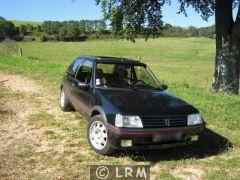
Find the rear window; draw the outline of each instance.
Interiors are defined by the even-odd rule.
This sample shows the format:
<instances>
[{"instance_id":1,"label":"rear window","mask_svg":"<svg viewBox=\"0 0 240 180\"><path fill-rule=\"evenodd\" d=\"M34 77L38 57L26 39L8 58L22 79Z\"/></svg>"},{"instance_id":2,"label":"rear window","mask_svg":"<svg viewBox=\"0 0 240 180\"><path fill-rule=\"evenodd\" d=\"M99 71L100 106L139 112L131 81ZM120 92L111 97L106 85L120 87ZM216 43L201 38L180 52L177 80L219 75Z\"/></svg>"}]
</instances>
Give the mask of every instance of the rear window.
<instances>
[{"instance_id":1,"label":"rear window","mask_svg":"<svg viewBox=\"0 0 240 180\"><path fill-rule=\"evenodd\" d=\"M114 70L115 64L97 64L97 68L102 70L104 74L113 74Z\"/></svg>"}]
</instances>

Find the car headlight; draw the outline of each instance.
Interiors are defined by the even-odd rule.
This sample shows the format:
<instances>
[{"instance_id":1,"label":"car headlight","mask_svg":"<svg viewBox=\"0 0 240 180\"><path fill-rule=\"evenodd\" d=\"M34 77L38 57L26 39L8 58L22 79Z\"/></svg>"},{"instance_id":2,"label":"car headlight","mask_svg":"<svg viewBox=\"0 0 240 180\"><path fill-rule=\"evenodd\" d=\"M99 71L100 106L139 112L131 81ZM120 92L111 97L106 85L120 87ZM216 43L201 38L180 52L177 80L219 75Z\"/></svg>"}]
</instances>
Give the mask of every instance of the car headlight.
<instances>
[{"instance_id":1,"label":"car headlight","mask_svg":"<svg viewBox=\"0 0 240 180\"><path fill-rule=\"evenodd\" d=\"M203 123L202 119L200 115L201 114L190 114L192 115L188 115L188 125L198 125Z\"/></svg>"},{"instance_id":2,"label":"car headlight","mask_svg":"<svg viewBox=\"0 0 240 180\"><path fill-rule=\"evenodd\" d=\"M115 126L117 127L121 127L136 128L143 128L142 122L139 116L125 116L118 114L117 114L115 118Z\"/></svg>"}]
</instances>

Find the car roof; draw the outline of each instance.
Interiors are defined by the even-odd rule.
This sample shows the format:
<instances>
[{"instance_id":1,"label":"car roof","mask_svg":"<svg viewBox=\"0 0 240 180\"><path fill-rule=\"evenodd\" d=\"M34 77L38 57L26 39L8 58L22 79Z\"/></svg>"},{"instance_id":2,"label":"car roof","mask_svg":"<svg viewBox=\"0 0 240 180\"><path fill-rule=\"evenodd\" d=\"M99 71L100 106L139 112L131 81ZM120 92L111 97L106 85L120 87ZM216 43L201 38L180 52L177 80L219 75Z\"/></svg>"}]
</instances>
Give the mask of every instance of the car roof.
<instances>
[{"instance_id":1,"label":"car roof","mask_svg":"<svg viewBox=\"0 0 240 180\"><path fill-rule=\"evenodd\" d=\"M90 61L94 62L105 63L119 63L128 64L141 65L145 66L147 65L139 61L135 60L133 60L125 58L114 57L100 56L84 55L80 56L77 57L82 58L83 58Z\"/></svg>"}]
</instances>

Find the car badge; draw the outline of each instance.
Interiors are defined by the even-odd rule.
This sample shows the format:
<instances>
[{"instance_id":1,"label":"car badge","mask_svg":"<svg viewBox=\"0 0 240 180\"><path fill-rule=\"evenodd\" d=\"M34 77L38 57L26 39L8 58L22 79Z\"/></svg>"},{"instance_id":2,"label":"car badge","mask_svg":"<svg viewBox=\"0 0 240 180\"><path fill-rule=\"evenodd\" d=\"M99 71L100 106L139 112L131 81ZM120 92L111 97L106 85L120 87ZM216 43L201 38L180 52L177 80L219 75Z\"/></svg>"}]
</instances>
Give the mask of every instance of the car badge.
<instances>
[{"instance_id":1,"label":"car badge","mask_svg":"<svg viewBox=\"0 0 240 180\"><path fill-rule=\"evenodd\" d=\"M170 125L170 119L164 119L165 126L169 127Z\"/></svg>"}]
</instances>

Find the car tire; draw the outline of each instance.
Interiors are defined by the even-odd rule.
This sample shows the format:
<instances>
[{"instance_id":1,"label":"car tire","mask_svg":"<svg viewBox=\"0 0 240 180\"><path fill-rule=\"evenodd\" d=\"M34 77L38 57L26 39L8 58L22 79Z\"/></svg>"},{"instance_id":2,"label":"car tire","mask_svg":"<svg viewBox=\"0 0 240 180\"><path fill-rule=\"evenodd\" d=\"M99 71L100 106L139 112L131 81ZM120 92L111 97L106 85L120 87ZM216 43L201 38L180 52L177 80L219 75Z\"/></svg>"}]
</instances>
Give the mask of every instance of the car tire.
<instances>
[{"instance_id":1,"label":"car tire","mask_svg":"<svg viewBox=\"0 0 240 180\"><path fill-rule=\"evenodd\" d=\"M108 136L107 130L107 126L101 115L97 115L93 117L92 117L89 122L88 124L87 131L87 137L89 145L91 146L94 151L100 154L105 155L109 155L113 154L116 150L115 149L111 147Z\"/></svg>"},{"instance_id":2,"label":"car tire","mask_svg":"<svg viewBox=\"0 0 240 180\"><path fill-rule=\"evenodd\" d=\"M72 111L73 109L72 105L71 105L69 100L68 99L65 94L64 88L62 86L61 90L60 99L60 106L63 111L66 112Z\"/></svg>"}]
</instances>

